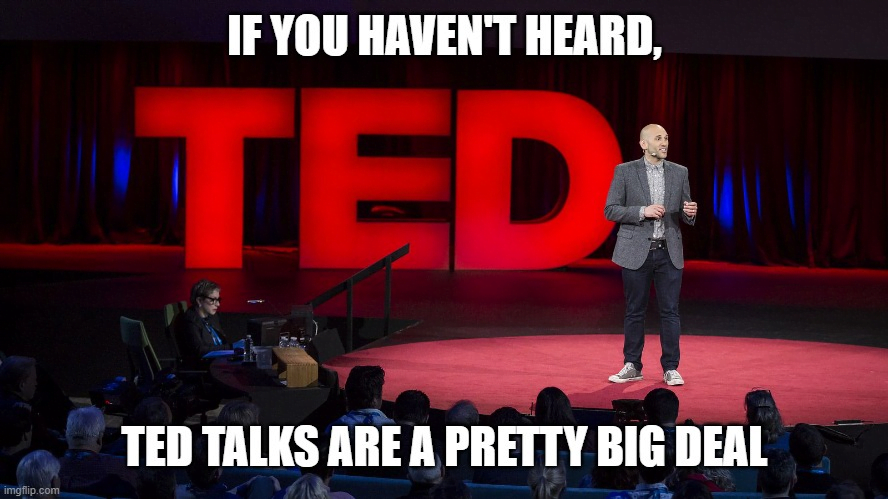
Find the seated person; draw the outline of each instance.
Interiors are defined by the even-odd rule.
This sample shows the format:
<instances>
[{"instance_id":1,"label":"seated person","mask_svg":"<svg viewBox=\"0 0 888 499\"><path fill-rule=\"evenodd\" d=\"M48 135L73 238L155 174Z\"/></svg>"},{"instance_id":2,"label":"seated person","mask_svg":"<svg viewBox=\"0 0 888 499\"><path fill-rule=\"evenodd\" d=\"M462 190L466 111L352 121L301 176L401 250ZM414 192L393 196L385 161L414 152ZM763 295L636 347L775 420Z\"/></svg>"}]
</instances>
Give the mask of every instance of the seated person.
<instances>
[{"instance_id":1,"label":"seated person","mask_svg":"<svg viewBox=\"0 0 888 499\"><path fill-rule=\"evenodd\" d=\"M202 357L211 351L222 350L230 348L228 341L221 327L217 312L221 302L220 287L217 283L205 279L197 282L192 287L190 295L191 305L187 310L176 317L173 326L174 336L182 362L181 366L185 369L205 369L205 365L202 361Z\"/></svg>"},{"instance_id":2,"label":"seated person","mask_svg":"<svg viewBox=\"0 0 888 499\"><path fill-rule=\"evenodd\" d=\"M819 430L811 425L800 423L795 426L789 437L789 449L796 463L796 472L797 480L793 490L796 494L803 493L815 493L822 494L828 492L835 482L831 475L823 468L823 458L827 449L825 442Z\"/></svg>"},{"instance_id":3,"label":"seated person","mask_svg":"<svg viewBox=\"0 0 888 499\"><path fill-rule=\"evenodd\" d=\"M475 404L468 400L460 400L445 412L445 426L475 426L479 424L480 420L480 415ZM457 465L446 468L449 477L459 480L471 480L474 474L474 470L471 465L470 453L469 450L465 450L457 452ZM446 445L444 454L446 457Z\"/></svg>"},{"instance_id":4,"label":"seated person","mask_svg":"<svg viewBox=\"0 0 888 499\"><path fill-rule=\"evenodd\" d=\"M380 409L382 405L382 394L385 372L380 366L356 366L351 369L345 385L346 404L348 412L330 424L326 429L326 433L330 433L332 426L344 426L353 427L357 425L370 425L379 426L389 424L395 424L393 420L387 417Z\"/></svg>"},{"instance_id":5,"label":"seated person","mask_svg":"<svg viewBox=\"0 0 888 499\"><path fill-rule=\"evenodd\" d=\"M664 388L657 388L650 391L645 397L643 403L644 412L648 423L658 425L665 428L668 431L674 432L679 410L679 400L675 393L668 389Z\"/></svg>"},{"instance_id":6,"label":"seated person","mask_svg":"<svg viewBox=\"0 0 888 499\"><path fill-rule=\"evenodd\" d=\"M64 451L65 446L57 432L49 428L40 411L42 406L53 412L58 409L66 411L65 403L71 404L64 396L61 404L43 404L36 398L39 391L39 371L35 358L19 356L10 356L3 360L0 366L0 411L16 407L26 408L31 414L32 430L31 449L44 449L59 454Z\"/></svg>"},{"instance_id":7,"label":"seated person","mask_svg":"<svg viewBox=\"0 0 888 499\"><path fill-rule=\"evenodd\" d=\"M770 449L764 452L764 456L768 461L767 466L759 470L758 477L758 482L761 489L763 499L788 498L793 487L796 481L796 468L795 463L790 453L781 449Z\"/></svg>"},{"instance_id":8,"label":"seated person","mask_svg":"<svg viewBox=\"0 0 888 499\"><path fill-rule=\"evenodd\" d=\"M407 495L401 497L400 499L409 499L430 497L433 488L444 480L444 468L441 459L436 453L434 457L435 461L435 466L415 467L408 466L408 477L411 483L410 489Z\"/></svg>"},{"instance_id":9,"label":"seated person","mask_svg":"<svg viewBox=\"0 0 888 499\"><path fill-rule=\"evenodd\" d=\"M762 426L761 432L763 443L763 449L770 449L775 448L788 450L788 435L785 430L781 414L769 390L759 389L747 393L745 399L746 418L749 426Z\"/></svg>"},{"instance_id":10,"label":"seated person","mask_svg":"<svg viewBox=\"0 0 888 499\"><path fill-rule=\"evenodd\" d=\"M0 484L15 484L17 467L22 458L31 451L31 443L32 427L30 410L24 407L11 407L0 411Z\"/></svg>"},{"instance_id":11,"label":"seated person","mask_svg":"<svg viewBox=\"0 0 888 499\"><path fill-rule=\"evenodd\" d=\"M638 471L639 482L634 490L628 491L613 492L608 495L608 499L616 498L621 499L672 499L672 494L664 483L674 471L676 458L675 449L675 438L674 434L667 433L664 445L665 462L663 466L655 466L651 467L639 466Z\"/></svg>"},{"instance_id":12,"label":"seated person","mask_svg":"<svg viewBox=\"0 0 888 499\"><path fill-rule=\"evenodd\" d=\"M105 425L104 416L99 408L93 407L86 407L73 410L69 413L66 431L68 449L61 458L59 475L62 490L106 497L136 497L136 477L134 469L127 467L125 458L101 453Z\"/></svg>"},{"instance_id":13,"label":"seated person","mask_svg":"<svg viewBox=\"0 0 888 499\"><path fill-rule=\"evenodd\" d=\"M519 466L509 467L483 467L474 469L472 479L474 483L503 485L524 485L528 483L527 479L531 466L521 466L522 456L522 440L520 434L511 438L516 442L515 448L510 451L510 456L517 460ZM517 409L510 407L501 407L490 414L489 425L495 428L502 426L524 426L530 424L529 420L522 415Z\"/></svg>"},{"instance_id":14,"label":"seated person","mask_svg":"<svg viewBox=\"0 0 888 499\"><path fill-rule=\"evenodd\" d=\"M298 479L286 489L281 497L284 499L330 499L332 496L327 485L321 478L313 474L305 474Z\"/></svg>"},{"instance_id":15,"label":"seated person","mask_svg":"<svg viewBox=\"0 0 888 499\"><path fill-rule=\"evenodd\" d=\"M175 499L177 486L175 468L151 467L141 466L137 473L137 491L140 498L167 499Z\"/></svg>"},{"instance_id":16,"label":"seated person","mask_svg":"<svg viewBox=\"0 0 888 499\"><path fill-rule=\"evenodd\" d=\"M59 462L50 452L43 450L37 450L26 455L20 462L17 468L16 474L18 486L38 490L42 489L46 492L53 489L57 490L60 486L60 480L59 476L60 466ZM26 496L35 499L46 499L59 497L59 494L52 494L47 493L43 494L33 495Z\"/></svg>"},{"instance_id":17,"label":"seated person","mask_svg":"<svg viewBox=\"0 0 888 499\"><path fill-rule=\"evenodd\" d=\"M221 480L223 470L222 466L209 466L209 445L206 436L195 436L191 463L187 467L186 472L191 483L177 486L176 499L237 499L238 497L252 499L269 499L281 488L277 478L269 477L255 476L246 482L236 487L229 489Z\"/></svg>"},{"instance_id":18,"label":"seated person","mask_svg":"<svg viewBox=\"0 0 888 499\"><path fill-rule=\"evenodd\" d=\"M164 426L171 425L173 417L172 412L169 406L164 400L159 397L147 397L142 399L133 411L132 416L127 424L143 426ZM106 445L103 451L104 453L117 456L126 456L127 450L127 436L121 436L121 437ZM145 450L144 446L139 446L143 459Z\"/></svg>"},{"instance_id":19,"label":"seated person","mask_svg":"<svg viewBox=\"0 0 888 499\"><path fill-rule=\"evenodd\" d=\"M538 464L528 473L528 484L531 490L531 497L534 499L558 499L561 495L566 487L566 472L563 466L547 467Z\"/></svg>"}]
</instances>

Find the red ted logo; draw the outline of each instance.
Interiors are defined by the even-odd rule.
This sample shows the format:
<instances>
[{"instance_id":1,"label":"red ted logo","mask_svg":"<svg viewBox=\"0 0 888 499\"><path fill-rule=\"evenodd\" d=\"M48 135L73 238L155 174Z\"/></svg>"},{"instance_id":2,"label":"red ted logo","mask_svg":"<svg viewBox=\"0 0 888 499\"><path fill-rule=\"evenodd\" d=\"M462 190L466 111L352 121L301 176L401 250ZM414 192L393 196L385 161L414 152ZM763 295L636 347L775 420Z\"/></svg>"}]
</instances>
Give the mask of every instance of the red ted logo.
<instances>
[{"instance_id":1,"label":"red ted logo","mask_svg":"<svg viewBox=\"0 0 888 499\"><path fill-rule=\"evenodd\" d=\"M453 252L456 269L548 269L571 263L593 252L606 238L614 226L602 216L613 167L622 160L613 130L595 108L577 97L550 91L472 90L456 91L456 141L455 176L451 171L451 159L358 157L359 135L451 135L451 90L419 89L302 89L301 93L300 233L300 266L304 268L361 268L408 242L412 253L398 262L400 268L443 269L449 268L451 227L449 222L361 222L357 216L358 201L442 201L455 203ZM185 137L187 150L185 259L187 268L240 268L242 264L243 230L243 139L294 137L296 89L141 87L136 89L136 135L144 137ZM531 223L510 221L512 140L517 138L541 140L557 148L566 160L570 185L553 212ZM451 177L455 177L455 199L451 199Z\"/></svg>"}]
</instances>

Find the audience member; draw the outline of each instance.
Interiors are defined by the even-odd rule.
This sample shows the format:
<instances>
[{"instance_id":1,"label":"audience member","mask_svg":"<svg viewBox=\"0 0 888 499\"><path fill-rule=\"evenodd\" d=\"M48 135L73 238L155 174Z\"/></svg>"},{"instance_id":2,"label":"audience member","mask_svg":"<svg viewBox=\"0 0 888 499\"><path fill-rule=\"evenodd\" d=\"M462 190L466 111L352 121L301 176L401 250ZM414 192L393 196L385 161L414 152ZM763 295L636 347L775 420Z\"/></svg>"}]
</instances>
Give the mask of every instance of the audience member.
<instances>
[{"instance_id":1,"label":"audience member","mask_svg":"<svg viewBox=\"0 0 888 499\"><path fill-rule=\"evenodd\" d=\"M888 453L882 453L873 462L871 467L870 486L874 499L883 499L888 498Z\"/></svg>"},{"instance_id":2,"label":"audience member","mask_svg":"<svg viewBox=\"0 0 888 499\"><path fill-rule=\"evenodd\" d=\"M137 475L136 487L138 496L143 499L149 498L154 499L175 499L177 486L175 469L169 468L153 468L144 466L139 468Z\"/></svg>"},{"instance_id":3,"label":"audience member","mask_svg":"<svg viewBox=\"0 0 888 499\"><path fill-rule=\"evenodd\" d=\"M762 426L763 449L779 448L788 451L788 435L785 430L782 418L775 401L769 390L760 389L747 392L745 399L745 406L747 423L752 426Z\"/></svg>"},{"instance_id":4,"label":"audience member","mask_svg":"<svg viewBox=\"0 0 888 499\"><path fill-rule=\"evenodd\" d=\"M430 409L430 401L428 397L424 392L417 390L407 390L398 395L395 401L394 419L398 425L426 425L428 421Z\"/></svg>"},{"instance_id":5,"label":"audience member","mask_svg":"<svg viewBox=\"0 0 888 499\"><path fill-rule=\"evenodd\" d=\"M531 490L531 497L534 499L557 499L566 487L566 473L564 467L561 465L554 467L545 467L538 463L536 466L531 469L528 475L528 484Z\"/></svg>"},{"instance_id":6,"label":"audience member","mask_svg":"<svg viewBox=\"0 0 888 499\"><path fill-rule=\"evenodd\" d=\"M28 454L19 462L16 472L16 483L21 487L26 487L31 491L35 491L35 494L23 494L22 497L37 499L46 499L59 497L59 493L53 492L58 490L60 486L60 462L46 450L37 450Z\"/></svg>"},{"instance_id":7,"label":"audience member","mask_svg":"<svg viewBox=\"0 0 888 499\"><path fill-rule=\"evenodd\" d=\"M707 485L702 482L695 480L687 480L679 483L673 495L673 499L713 499L712 491Z\"/></svg>"},{"instance_id":8,"label":"audience member","mask_svg":"<svg viewBox=\"0 0 888 499\"><path fill-rule=\"evenodd\" d=\"M594 488L616 490L633 490L638 483L638 473L636 467L618 466L594 466L589 474L585 475L578 486L581 488Z\"/></svg>"},{"instance_id":9,"label":"audience member","mask_svg":"<svg viewBox=\"0 0 888 499\"><path fill-rule=\"evenodd\" d=\"M0 363L0 408L15 406L26 406L29 410L37 389L37 373L36 362L34 358L18 356L10 356Z\"/></svg>"},{"instance_id":10,"label":"audience member","mask_svg":"<svg viewBox=\"0 0 888 499\"><path fill-rule=\"evenodd\" d=\"M313 467L306 467L301 470L303 475L311 474L319 477L328 488L330 487L330 482L334 474L334 468L328 466L329 446L329 439L322 436L316 443L318 448L319 458L317 465ZM354 499L354 497L348 493L339 491L329 491L329 497L332 499ZM274 497L276 499L284 499L289 493L290 488L277 492ZM406 473L398 477L403 479L406 475Z\"/></svg>"},{"instance_id":11,"label":"audience member","mask_svg":"<svg viewBox=\"0 0 888 499\"><path fill-rule=\"evenodd\" d=\"M638 466L638 473L639 481L634 490L613 492L607 498L628 499L671 499L672 495L665 483L668 477L674 472L676 459L675 450L675 435L667 433L664 445L664 466Z\"/></svg>"},{"instance_id":12,"label":"audience member","mask_svg":"<svg viewBox=\"0 0 888 499\"><path fill-rule=\"evenodd\" d=\"M650 391L645 397L643 401L643 406L646 417L648 423L657 425L673 431L678 417L679 407L679 399L673 391L665 388L657 388Z\"/></svg>"},{"instance_id":13,"label":"audience member","mask_svg":"<svg viewBox=\"0 0 888 499\"><path fill-rule=\"evenodd\" d=\"M321 478L313 474L309 473L302 476L286 489L285 499L331 499L329 488Z\"/></svg>"},{"instance_id":14,"label":"audience member","mask_svg":"<svg viewBox=\"0 0 888 499\"><path fill-rule=\"evenodd\" d=\"M327 434L332 426L344 426L353 427L357 425L370 425L379 426L387 424L394 424L393 420L387 417L380 409L382 405L382 395L385 372L380 366L356 366L351 369L345 385L346 403L348 412L336 420L327 427Z\"/></svg>"},{"instance_id":15,"label":"audience member","mask_svg":"<svg viewBox=\"0 0 888 499\"><path fill-rule=\"evenodd\" d=\"M57 455L64 451L65 446L58 432L50 429L42 415L40 408L49 405L50 412L54 413L67 410L70 403L64 396L55 404L38 404L35 396L39 390L37 362L34 358L19 356L10 356L3 360L0 366L0 411L15 407L24 407L31 412L32 431L31 449L47 449Z\"/></svg>"},{"instance_id":16,"label":"audience member","mask_svg":"<svg viewBox=\"0 0 888 499\"><path fill-rule=\"evenodd\" d=\"M460 400L445 412L445 425L450 426L475 426L479 424L480 418L479 413L475 405L470 400ZM471 465L470 452L467 450L463 451L459 451L457 455L457 465L446 468L448 475L458 480L471 480L474 474L474 470Z\"/></svg>"},{"instance_id":17,"label":"audience member","mask_svg":"<svg viewBox=\"0 0 888 499\"><path fill-rule=\"evenodd\" d=\"M32 427L30 410L24 406L12 406L0 411L0 484L16 484L16 471L19 463L24 456L30 452L31 448Z\"/></svg>"},{"instance_id":18,"label":"audience member","mask_svg":"<svg viewBox=\"0 0 888 499\"><path fill-rule=\"evenodd\" d=\"M228 402L221 410L216 419L217 425L238 426L254 426L259 425L260 408L251 402L242 400Z\"/></svg>"},{"instance_id":19,"label":"audience member","mask_svg":"<svg viewBox=\"0 0 888 499\"><path fill-rule=\"evenodd\" d=\"M277 478L256 476L236 487L229 489L221 480L223 470L222 466L210 466L209 459L208 439L204 436L199 436L194 440L191 464L185 469L191 484L180 485L176 488L176 499L235 499L239 497L251 499L269 499L281 488Z\"/></svg>"},{"instance_id":20,"label":"audience member","mask_svg":"<svg viewBox=\"0 0 888 499\"><path fill-rule=\"evenodd\" d=\"M471 490L463 481L457 480L446 474L443 480L432 488L430 492L431 499L472 499Z\"/></svg>"},{"instance_id":21,"label":"audience member","mask_svg":"<svg viewBox=\"0 0 888 499\"><path fill-rule=\"evenodd\" d=\"M475 405L470 400L460 400L453 405L445 414L445 424L449 426L474 426L479 424L480 418L479 413Z\"/></svg>"},{"instance_id":22,"label":"audience member","mask_svg":"<svg viewBox=\"0 0 888 499\"><path fill-rule=\"evenodd\" d=\"M435 453L435 466L430 466L418 467L408 466L408 477L411 483L411 487L407 495L401 497L401 499L405 499L426 498L431 497L432 490L434 486L442 482L444 475L444 468L441 460L439 456Z\"/></svg>"},{"instance_id":23,"label":"audience member","mask_svg":"<svg viewBox=\"0 0 888 499\"><path fill-rule=\"evenodd\" d=\"M768 460L767 466L760 469L758 475L758 480L762 493L763 499L776 498L786 498L790 497L790 493L796 481L796 468L794 460L789 452L781 449L769 449L764 452L763 456Z\"/></svg>"},{"instance_id":24,"label":"audience member","mask_svg":"<svg viewBox=\"0 0 888 499\"><path fill-rule=\"evenodd\" d=\"M789 438L789 449L797 465L796 472L797 480L793 489L794 493L825 493L835 484L832 477L823 466L823 458L827 449L825 442L819 430L811 425L800 423L793 428Z\"/></svg>"},{"instance_id":25,"label":"audience member","mask_svg":"<svg viewBox=\"0 0 888 499\"><path fill-rule=\"evenodd\" d=\"M476 483L506 485L523 485L527 484L528 475L533 466L522 466L522 444L521 437L516 435L513 439L516 447L510 451L510 456L517 460L519 466L509 467L488 467L478 468L474 470L472 481ZM513 407L502 407L490 414L489 423L494 428L505 426L523 426L529 424L529 420Z\"/></svg>"},{"instance_id":26,"label":"audience member","mask_svg":"<svg viewBox=\"0 0 888 499\"><path fill-rule=\"evenodd\" d=\"M187 310L176 317L173 325L174 337L179 350L183 369L205 369L206 365L201 358L209 352L229 348L228 341L222 329L217 313L221 303L220 286L215 282L204 279L195 283L192 287L190 295L190 301L191 305Z\"/></svg>"},{"instance_id":27,"label":"audience member","mask_svg":"<svg viewBox=\"0 0 888 499\"><path fill-rule=\"evenodd\" d=\"M146 397L140 401L133 411L129 424L135 425L156 426L166 426L172 424L173 417L170 407L164 400L159 397ZM111 455L120 456L127 456L127 437L126 435L105 446L104 452ZM140 451L144 458L144 446L140 446Z\"/></svg>"},{"instance_id":28,"label":"audience member","mask_svg":"<svg viewBox=\"0 0 888 499\"><path fill-rule=\"evenodd\" d=\"M66 432L68 447L60 461L61 468L59 474L62 490L66 491L110 497L136 497L136 477L134 471L127 467L124 457L101 454L105 426L104 415L97 407L85 407L70 411L68 418Z\"/></svg>"},{"instance_id":29,"label":"audience member","mask_svg":"<svg viewBox=\"0 0 888 499\"><path fill-rule=\"evenodd\" d=\"M825 493L825 499L865 499L865 493L854 481L845 481L834 485Z\"/></svg>"}]
</instances>

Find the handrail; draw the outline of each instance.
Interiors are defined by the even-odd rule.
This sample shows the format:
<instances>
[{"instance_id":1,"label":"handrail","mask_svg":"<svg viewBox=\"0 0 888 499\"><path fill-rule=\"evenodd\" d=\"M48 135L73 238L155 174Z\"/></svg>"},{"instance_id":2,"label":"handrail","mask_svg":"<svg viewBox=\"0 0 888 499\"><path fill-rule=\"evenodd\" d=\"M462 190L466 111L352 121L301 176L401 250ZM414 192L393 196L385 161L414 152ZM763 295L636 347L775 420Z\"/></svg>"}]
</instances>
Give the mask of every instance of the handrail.
<instances>
[{"instance_id":1,"label":"handrail","mask_svg":"<svg viewBox=\"0 0 888 499\"><path fill-rule=\"evenodd\" d=\"M354 285L366 279L382 269L386 270L384 305L384 317L383 332L384 336L388 336L390 324L392 267L393 262L401 258L409 253L409 243L408 243L374 263L363 269L347 279L329 289L307 303L314 309L341 293L346 291L347 295L346 313L347 317L347 332L345 349L347 353L353 351L353 291Z\"/></svg>"}]
</instances>

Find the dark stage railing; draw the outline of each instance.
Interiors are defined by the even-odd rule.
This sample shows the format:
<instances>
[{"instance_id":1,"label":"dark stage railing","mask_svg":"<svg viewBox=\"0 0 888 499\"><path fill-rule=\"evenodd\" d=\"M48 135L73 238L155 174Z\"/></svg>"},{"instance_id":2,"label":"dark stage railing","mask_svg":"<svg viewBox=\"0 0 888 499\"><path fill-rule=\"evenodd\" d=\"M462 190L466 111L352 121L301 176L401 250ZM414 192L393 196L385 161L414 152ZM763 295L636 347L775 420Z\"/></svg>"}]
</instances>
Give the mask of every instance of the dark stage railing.
<instances>
[{"instance_id":1,"label":"dark stage railing","mask_svg":"<svg viewBox=\"0 0 888 499\"><path fill-rule=\"evenodd\" d=\"M308 304L314 309L341 293L346 291L347 297L346 311L347 331L345 348L346 352L352 352L354 343L353 335L354 331L353 318L353 291L354 285L366 279L380 270L385 269L385 285L384 308L383 336L388 336L390 324L392 267L393 262L401 258L409 253L409 243L408 243L376 262L358 272L344 281L332 287L312 300Z\"/></svg>"}]
</instances>

